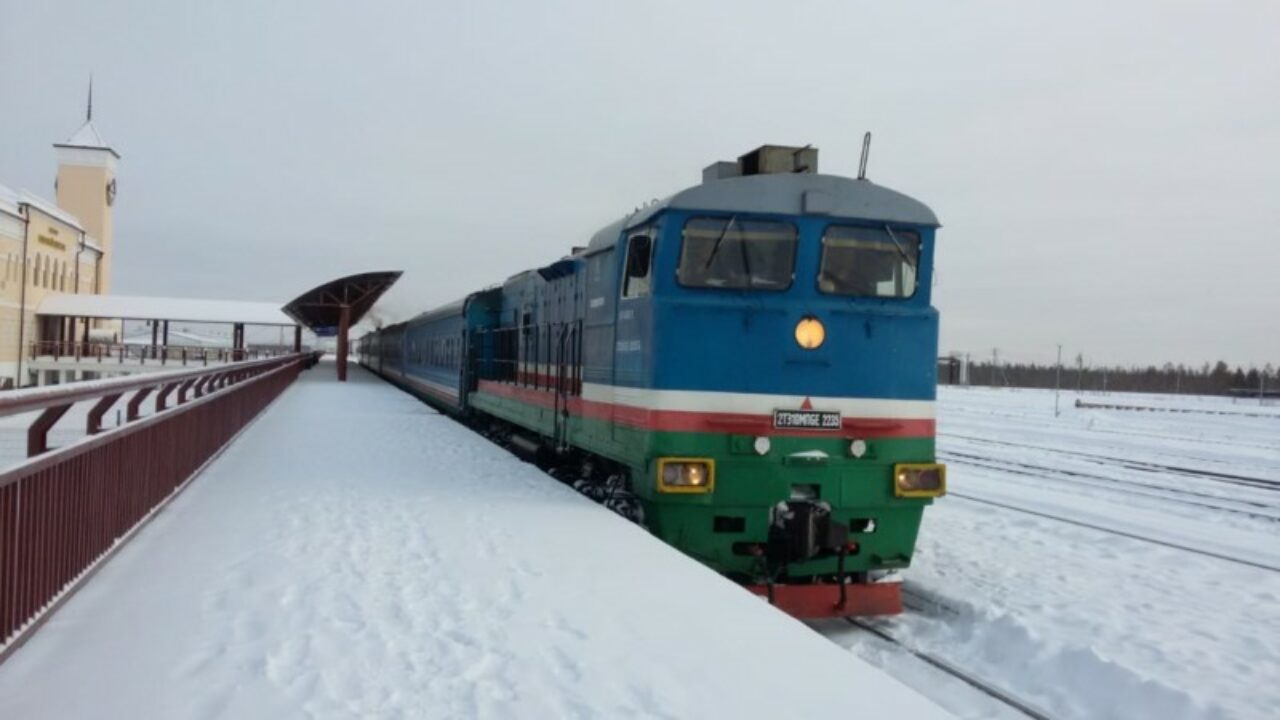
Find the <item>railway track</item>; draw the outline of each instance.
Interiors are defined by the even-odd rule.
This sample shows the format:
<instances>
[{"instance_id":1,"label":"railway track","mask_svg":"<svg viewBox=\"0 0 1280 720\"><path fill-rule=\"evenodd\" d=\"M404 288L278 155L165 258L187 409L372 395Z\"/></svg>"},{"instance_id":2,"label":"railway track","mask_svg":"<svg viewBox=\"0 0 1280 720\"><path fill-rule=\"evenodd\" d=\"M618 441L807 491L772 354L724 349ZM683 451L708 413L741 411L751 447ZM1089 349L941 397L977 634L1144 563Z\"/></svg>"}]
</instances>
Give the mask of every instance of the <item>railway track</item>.
<instances>
[{"instance_id":1,"label":"railway track","mask_svg":"<svg viewBox=\"0 0 1280 720\"><path fill-rule=\"evenodd\" d=\"M944 616L954 618L963 615L964 611L951 605L944 600L926 591L920 590L908 581L904 581L900 588L903 599L903 603L906 608L920 614L934 616Z\"/></svg>"},{"instance_id":2,"label":"railway track","mask_svg":"<svg viewBox=\"0 0 1280 720\"><path fill-rule=\"evenodd\" d=\"M1091 433L1106 435L1147 438L1211 446L1219 448L1226 447L1280 451L1280 445L1264 444L1228 439L1217 439L1209 440L1193 436L1119 429L1108 427L1090 428ZM1033 427L1038 430L1051 431L1062 431L1062 426L1055 423L1041 422L1025 415L1009 413L967 413L963 410L952 407L948 409L949 413L968 417L974 419L988 420L993 418L1014 421L1023 427Z\"/></svg>"},{"instance_id":3,"label":"railway track","mask_svg":"<svg viewBox=\"0 0 1280 720\"><path fill-rule=\"evenodd\" d=\"M1079 458L1103 464L1109 464L1140 471L1175 474L1209 481L1242 486L1274 492L1280 492L1280 481L1217 471L1151 462L1052 447L971 436L946 433L942 436L978 443L1047 452Z\"/></svg>"},{"instance_id":4,"label":"railway track","mask_svg":"<svg viewBox=\"0 0 1280 720\"><path fill-rule=\"evenodd\" d=\"M1051 720L1052 716L1037 707L1033 703L1019 698L1007 691L971 673L936 655L910 647L890 633L863 620L855 618L844 618L848 623L913 656L940 671L966 684L989 697L1033 720Z\"/></svg>"},{"instance_id":5,"label":"railway track","mask_svg":"<svg viewBox=\"0 0 1280 720\"><path fill-rule=\"evenodd\" d=\"M1114 528L1098 524L1061 516L1051 513L1019 506L1011 503L989 499L953 491L948 491L948 496L975 503L987 505L1081 527L1140 541L1184 551L1242 565L1280 573L1280 565L1257 561L1217 552Z\"/></svg>"},{"instance_id":6,"label":"railway track","mask_svg":"<svg viewBox=\"0 0 1280 720\"><path fill-rule=\"evenodd\" d=\"M1008 460L952 451L945 452L939 451L938 458L947 462L994 470L1023 476L1062 481L1166 501L1181 503L1193 507L1211 509L1280 523L1280 506L1249 499L1226 498L1215 494L1100 475L1074 470L1034 464L1018 460Z\"/></svg>"}]
</instances>

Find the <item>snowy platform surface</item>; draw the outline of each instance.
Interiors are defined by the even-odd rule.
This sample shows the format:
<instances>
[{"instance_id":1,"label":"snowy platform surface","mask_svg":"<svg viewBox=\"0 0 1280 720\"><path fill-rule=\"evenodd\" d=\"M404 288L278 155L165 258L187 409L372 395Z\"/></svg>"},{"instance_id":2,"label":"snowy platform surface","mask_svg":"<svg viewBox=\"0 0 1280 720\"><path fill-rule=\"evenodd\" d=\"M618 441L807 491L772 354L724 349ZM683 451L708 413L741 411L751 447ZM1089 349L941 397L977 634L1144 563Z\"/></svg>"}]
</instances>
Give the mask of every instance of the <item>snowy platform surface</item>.
<instances>
[{"instance_id":1,"label":"snowy platform surface","mask_svg":"<svg viewBox=\"0 0 1280 720\"><path fill-rule=\"evenodd\" d=\"M357 368L346 386L334 382L330 365L305 375L0 669L0 718L47 718L822 717L837 714L913 718L940 717L945 713L889 676L453 422Z\"/></svg>"}]
</instances>

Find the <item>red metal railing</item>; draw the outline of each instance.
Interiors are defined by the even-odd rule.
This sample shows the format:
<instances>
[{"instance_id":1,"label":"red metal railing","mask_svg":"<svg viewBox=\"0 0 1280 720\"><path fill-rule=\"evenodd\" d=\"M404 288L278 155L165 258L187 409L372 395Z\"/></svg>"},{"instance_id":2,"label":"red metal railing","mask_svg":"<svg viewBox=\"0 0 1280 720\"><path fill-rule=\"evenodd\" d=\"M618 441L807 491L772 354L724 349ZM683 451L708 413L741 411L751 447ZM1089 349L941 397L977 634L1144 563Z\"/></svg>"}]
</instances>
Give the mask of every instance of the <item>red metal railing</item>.
<instances>
[{"instance_id":1,"label":"red metal railing","mask_svg":"<svg viewBox=\"0 0 1280 720\"><path fill-rule=\"evenodd\" d=\"M26 462L0 471L0 661L4 660L118 547L296 378L300 370L314 364L319 354L295 355L211 369L173 371L26 390L0 395L0 416L42 411L28 429ZM60 448L48 449L48 431L76 402L95 401L86 418L86 437ZM102 430L102 414L127 395L127 421L116 429ZM155 412L143 417L142 402L153 397Z\"/></svg>"},{"instance_id":2,"label":"red metal railing","mask_svg":"<svg viewBox=\"0 0 1280 720\"><path fill-rule=\"evenodd\" d=\"M29 359L34 360L52 359L56 361L91 361L103 364L110 363L122 364L128 362L188 365L202 365L278 357L294 354L292 348L277 346L238 349L220 347L159 345L112 344L74 341L33 341L29 346Z\"/></svg>"}]
</instances>

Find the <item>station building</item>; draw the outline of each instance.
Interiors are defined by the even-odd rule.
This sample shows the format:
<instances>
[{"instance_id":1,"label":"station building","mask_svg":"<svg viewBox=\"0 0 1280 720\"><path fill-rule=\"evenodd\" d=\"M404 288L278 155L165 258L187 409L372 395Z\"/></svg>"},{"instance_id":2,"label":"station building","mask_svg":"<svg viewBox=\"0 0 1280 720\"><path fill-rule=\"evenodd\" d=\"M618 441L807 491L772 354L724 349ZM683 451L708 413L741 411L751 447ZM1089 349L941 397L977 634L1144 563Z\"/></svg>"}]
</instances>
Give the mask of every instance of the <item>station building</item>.
<instances>
[{"instance_id":1,"label":"station building","mask_svg":"<svg viewBox=\"0 0 1280 720\"><path fill-rule=\"evenodd\" d=\"M51 337L53 328L40 328L36 310L44 298L53 293L80 294L104 294L110 291L113 232L113 209L116 193L116 170L120 155L104 140L93 123L91 98L85 122L68 140L54 145L57 163L55 203L25 190L17 191L0 184L0 388L31 384L31 369L24 367L24 351L36 337Z\"/></svg>"},{"instance_id":2,"label":"station building","mask_svg":"<svg viewBox=\"0 0 1280 720\"><path fill-rule=\"evenodd\" d=\"M93 123L91 88L84 124L65 142L54 144L57 163L54 201L0 184L0 390L160 371L187 366L237 362L303 351L304 326L317 334L343 337L351 318L358 319L401 273L363 273L332 281L303 294L287 305L265 302L111 295L113 219L119 153L107 143ZM218 336L221 328L230 328L230 338ZM170 322L178 324L171 336Z\"/></svg>"}]
</instances>

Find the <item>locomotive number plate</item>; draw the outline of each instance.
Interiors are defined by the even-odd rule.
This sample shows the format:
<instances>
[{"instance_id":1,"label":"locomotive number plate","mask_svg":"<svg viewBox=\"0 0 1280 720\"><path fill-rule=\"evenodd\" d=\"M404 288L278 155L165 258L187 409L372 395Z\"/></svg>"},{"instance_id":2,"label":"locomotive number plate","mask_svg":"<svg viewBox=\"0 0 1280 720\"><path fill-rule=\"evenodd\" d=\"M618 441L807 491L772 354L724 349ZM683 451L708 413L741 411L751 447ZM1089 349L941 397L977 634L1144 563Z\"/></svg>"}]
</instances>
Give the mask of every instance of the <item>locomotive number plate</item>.
<instances>
[{"instance_id":1,"label":"locomotive number plate","mask_svg":"<svg viewBox=\"0 0 1280 720\"><path fill-rule=\"evenodd\" d=\"M842 418L840 412L832 412L809 410L775 410L773 416L773 428L778 429L799 429L837 431L842 428Z\"/></svg>"}]
</instances>

